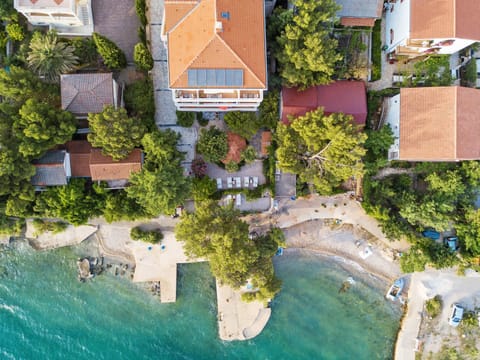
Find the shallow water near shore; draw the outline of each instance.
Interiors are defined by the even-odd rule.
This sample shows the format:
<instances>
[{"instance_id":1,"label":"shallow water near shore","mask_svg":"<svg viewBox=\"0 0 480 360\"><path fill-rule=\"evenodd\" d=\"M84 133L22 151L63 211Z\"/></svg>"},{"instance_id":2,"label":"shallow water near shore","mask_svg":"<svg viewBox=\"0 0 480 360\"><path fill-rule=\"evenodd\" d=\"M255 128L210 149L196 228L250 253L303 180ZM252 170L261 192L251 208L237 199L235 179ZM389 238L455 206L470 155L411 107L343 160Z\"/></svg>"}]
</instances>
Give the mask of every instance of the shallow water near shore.
<instances>
[{"instance_id":1,"label":"shallow water near shore","mask_svg":"<svg viewBox=\"0 0 480 360\"><path fill-rule=\"evenodd\" d=\"M61 249L38 253L24 243L18 242L0 251L0 359L268 359L390 359L401 311L383 298L386 284L323 256L299 251L287 251L285 255L275 259L276 270L283 283L283 290L272 304L273 310L270 321L260 336L247 342L221 342L217 336L215 284L206 264L183 265L179 267L177 303L173 304L162 304L147 291L123 277L103 274L85 283L78 282L75 261L78 256L78 249ZM342 283L350 274L356 281L348 291L339 293Z\"/></svg>"}]
</instances>

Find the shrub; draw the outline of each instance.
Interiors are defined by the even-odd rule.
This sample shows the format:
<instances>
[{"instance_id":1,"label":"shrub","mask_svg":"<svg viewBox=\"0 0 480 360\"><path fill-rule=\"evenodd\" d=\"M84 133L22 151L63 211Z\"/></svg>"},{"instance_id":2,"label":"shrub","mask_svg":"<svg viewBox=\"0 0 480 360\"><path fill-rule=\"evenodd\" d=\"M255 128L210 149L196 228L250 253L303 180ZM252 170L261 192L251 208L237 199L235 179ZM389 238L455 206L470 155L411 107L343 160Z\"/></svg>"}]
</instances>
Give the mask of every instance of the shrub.
<instances>
[{"instance_id":1,"label":"shrub","mask_svg":"<svg viewBox=\"0 0 480 360\"><path fill-rule=\"evenodd\" d=\"M98 54L96 46L94 41L90 38L75 38L71 40L71 43L74 48L74 53L78 58L80 64L86 65L91 64L97 62L98 58Z\"/></svg>"},{"instance_id":2,"label":"shrub","mask_svg":"<svg viewBox=\"0 0 480 360\"><path fill-rule=\"evenodd\" d=\"M11 23L6 26L6 31L11 40L17 41L21 41L24 40L25 36L22 26L17 23Z\"/></svg>"},{"instance_id":3,"label":"shrub","mask_svg":"<svg viewBox=\"0 0 480 360\"><path fill-rule=\"evenodd\" d=\"M94 32L92 36L98 52L103 59L105 64L109 69L114 70L118 70L126 67L127 63L125 55L121 49L113 42L107 38L99 34Z\"/></svg>"},{"instance_id":4,"label":"shrub","mask_svg":"<svg viewBox=\"0 0 480 360\"><path fill-rule=\"evenodd\" d=\"M151 131L156 128L154 119L155 113L155 108L153 84L150 79L146 78L146 79L139 80L127 86L124 94L125 106L129 115L129 116L142 118L145 124L149 129Z\"/></svg>"},{"instance_id":5,"label":"shrub","mask_svg":"<svg viewBox=\"0 0 480 360\"><path fill-rule=\"evenodd\" d=\"M198 159L194 159L191 166L191 169L195 177L199 178L203 178L206 174L207 170L207 165L205 161L203 159L197 158Z\"/></svg>"},{"instance_id":6,"label":"shrub","mask_svg":"<svg viewBox=\"0 0 480 360\"><path fill-rule=\"evenodd\" d=\"M143 26L140 26L137 30L137 34L140 42L145 45L147 45L147 41L146 30Z\"/></svg>"},{"instance_id":7,"label":"shrub","mask_svg":"<svg viewBox=\"0 0 480 360\"><path fill-rule=\"evenodd\" d=\"M131 229L130 236L133 240L136 240L154 244L159 243L163 239L163 235L160 229L150 230L143 230L139 227L138 226Z\"/></svg>"},{"instance_id":8,"label":"shrub","mask_svg":"<svg viewBox=\"0 0 480 360\"><path fill-rule=\"evenodd\" d=\"M372 37L372 41L371 54L372 62L371 77L370 81L375 81L381 79L381 61L382 53L381 46L382 48L381 37L381 20L377 20L373 28Z\"/></svg>"},{"instance_id":9,"label":"shrub","mask_svg":"<svg viewBox=\"0 0 480 360\"><path fill-rule=\"evenodd\" d=\"M68 224L64 222L51 221L47 221L40 219L34 219L33 221L33 225L35 229L35 235L37 236L46 232L51 232L55 234L62 232L68 227Z\"/></svg>"},{"instance_id":10,"label":"shrub","mask_svg":"<svg viewBox=\"0 0 480 360\"><path fill-rule=\"evenodd\" d=\"M193 180L192 185L192 196L195 201L199 201L206 200L212 197L212 196L217 190L216 181L207 177L199 178Z\"/></svg>"},{"instance_id":11,"label":"shrub","mask_svg":"<svg viewBox=\"0 0 480 360\"><path fill-rule=\"evenodd\" d=\"M225 163L225 169L229 172L235 172L239 170L239 164L233 161L229 161L226 165Z\"/></svg>"},{"instance_id":12,"label":"shrub","mask_svg":"<svg viewBox=\"0 0 480 360\"><path fill-rule=\"evenodd\" d=\"M11 219L3 215L0 215L0 235L15 236L17 236L21 234L24 223L24 220L17 220Z\"/></svg>"},{"instance_id":13,"label":"shrub","mask_svg":"<svg viewBox=\"0 0 480 360\"><path fill-rule=\"evenodd\" d=\"M269 91L265 97L259 107L259 114L260 122L261 126L271 129L275 129L280 117L279 110L279 91Z\"/></svg>"},{"instance_id":14,"label":"shrub","mask_svg":"<svg viewBox=\"0 0 480 360\"><path fill-rule=\"evenodd\" d=\"M198 122L200 126L204 126L208 125L209 120L207 118L203 117L203 113L199 112L195 114Z\"/></svg>"},{"instance_id":15,"label":"shrub","mask_svg":"<svg viewBox=\"0 0 480 360\"><path fill-rule=\"evenodd\" d=\"M195 114L194 112L182 111L178 111L177 109L176 113L177 119L177 124L183 127L190 127L193 125L195 118Z\"/></svg>"},{"instance_id":16,"label":"shrub","mask_svg":"<svg viewBox=\"0 0 480 360\"><path fill-rule=\"evenodd\" d=\"M228 150L228 146L227 137L226 133L214 127L210 127L209 129L202 129L201 131L199 140L197 144L197 151L202 154L205 160L209 162L217 162L225 158L227 154Z\"/></svg>"},{"instance_id":17,"label":"shrub","mask_svg":"<svg viewBox=\"0 0 480 360\"><path fill-rule=\"evenodd\" d=\"M141 43L137 43L134 48L134 61L137 68L138 69L144 71L148 71L152 69L154 65L152 56L149 50L145 44Z\"/></svg>"},{"instance_id":18,"label":"shrub","mask_svg":"<svg viewBox=\"0 0 480 360\"><path fill-rule=\"evenodd\" d=\"M426 301L425 306L428 315L433 318L437 317L441 312L442 306L442 300L440 295L436 295L435 297Z\"/></svg>"},{"instance_id":19,"label":"shrub","mask_svg":"<svg viewBox=\"0 0 480 360\"><path fill-rule=\"evenodd\" d=\"M261 125L259 119L254 112L247 112L233 111L225 114L224 120L230 130L235 133L247 139L249 139L260 129Z\"/></svg>"},{"instance_id":20,"label":"shrub","mask_svg":"<svg viewBox=\"0 0 480 360\"><path fill-rule=\"evenodd\" d=\"M253 162L256 158L256 151L252 146L248 146L241 154L241 157L243 161L248 164L249 163Z\"/></svg>"},{"instance_id":21,"label":"shrub","mask_svg":"<svg viewBox=\"0 0 480 360\"><path fill-rule=\"evenodd\" d=\"M140 22L143 26L144 28L147 24L146 9L146 0L135 0L135 7L136 13L138 17Z\"/></svg>"}]
</instances>

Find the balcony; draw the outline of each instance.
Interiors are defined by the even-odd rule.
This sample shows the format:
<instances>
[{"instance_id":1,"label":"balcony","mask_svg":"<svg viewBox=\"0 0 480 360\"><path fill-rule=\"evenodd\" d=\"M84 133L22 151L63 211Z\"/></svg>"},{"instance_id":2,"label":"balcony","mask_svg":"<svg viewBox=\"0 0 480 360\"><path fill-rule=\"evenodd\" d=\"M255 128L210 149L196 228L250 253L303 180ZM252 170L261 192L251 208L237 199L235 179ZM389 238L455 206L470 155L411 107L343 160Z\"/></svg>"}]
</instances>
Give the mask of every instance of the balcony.
<instances>
[{"instance_id":1,"label":"balcony","mask_svg":"<svg viewBox=\"0 0 480 360\"><path fill-rule=\"evenodd\" d=\"M231 103L235 104L240 103L258 103L262 101L263 97L263 91L259 90L223 90L176 90L173 92L174 100L177 103L203 104L216 103Z\"/></svg>"}]
</instances>

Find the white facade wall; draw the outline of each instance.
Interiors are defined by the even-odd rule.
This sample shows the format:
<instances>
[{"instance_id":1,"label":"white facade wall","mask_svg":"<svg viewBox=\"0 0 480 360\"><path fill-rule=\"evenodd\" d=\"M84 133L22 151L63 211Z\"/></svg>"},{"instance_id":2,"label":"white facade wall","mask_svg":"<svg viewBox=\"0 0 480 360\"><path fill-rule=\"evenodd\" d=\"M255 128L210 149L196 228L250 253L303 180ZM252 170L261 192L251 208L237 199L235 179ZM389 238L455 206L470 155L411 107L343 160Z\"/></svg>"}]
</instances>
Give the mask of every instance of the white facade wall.
<instances>
[{"instance_id":1,"label":"white facade wall","mask_svg":"<svg viewBox=\"0 0 480 360\"><path fill-rule=\"evenodd\" d=\"M410 0L405 0L402 2L398 1L393 4L388 4L389 7L386 11L385 37L386 44L388 47L387 53L390 52L400 45L405 45L410 33ZM391 35L391 34L393 34L393 39Z\"/></svg>"},{"instance_id":2,"label":"white facade wall","mask_svg":"<svg viewBox=\"0 0 480 360\"><path fill-rule=\"evenodd\" d=\"M400 148L399 144L400 136L400 94L393 97L383 100L387 102L386 106L388 110L385 115L385 119L384 123L389 124L393 133L394 142L389 149L388 154L388 160L398 160L400 156Z\"/></svg>"}]
</instances>

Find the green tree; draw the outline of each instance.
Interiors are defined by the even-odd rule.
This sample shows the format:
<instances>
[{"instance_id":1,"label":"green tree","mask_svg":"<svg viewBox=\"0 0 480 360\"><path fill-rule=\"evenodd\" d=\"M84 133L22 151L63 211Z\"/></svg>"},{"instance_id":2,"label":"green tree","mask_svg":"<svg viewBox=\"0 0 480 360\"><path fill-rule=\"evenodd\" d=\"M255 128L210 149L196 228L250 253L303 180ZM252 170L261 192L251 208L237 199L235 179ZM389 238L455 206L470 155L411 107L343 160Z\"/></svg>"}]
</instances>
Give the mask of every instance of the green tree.
<instances>
[{"instance_id":1,"label":"green tree","mask_svg":"<svg viewBox=\"0 0 480 360\"><path fill-rule=\"evenodd\" d=\"M13 6L13 0L2 0L0 3L0 19L5 20L16 20L18 19L18 15L16 11Z\"/></svg>"},{"instance_id":2,"label":"green tree","mask_svg":"<svg viewBox=\"0 0 480 360\"><path fill-rule=\"evenodd\" d=\"M39 156L47 150L58 144L63 144L70 139L76 130L76 119L71 113L53 108L49 105L38 102L37 100L32 99L26 101L24 105L20 108L18 117L13 124L14 133L19 141L18 151L25 157L31 159Z\"/></svg>"},{"instance_id":3,"label":"green tree","mask_svg":"<svg viewBox=\"0 0 480 360\"><path fill-rule=\"evenodd\" d=\"M145 210L150 216L156 216L163 214L173 213L174 209L186 199L189 194L190 186L189 180L183 174L183 168L180 164L184 157L176 148L176 144L180 136L171 130L165 131L156 131L145 135L142 142L146 155L145 163L141 171L131 175L130 180L131 185L126 190L129 197L135 199Z\"/></svg>"},{"instance_id":4,"label":"green tree","mask_svg":"<svg viewBox=\"0 0 480 360\"><path fill-rule=\"evenodd\" d=\"M43 103L47 103L53 106L59 106L60 102L59 89L57 85L43 83L36 75L29 71L12 65L9 70L0 69L0 95L9 101L9 105L13 106L13 108L19 108L27 99L36 99ZM4 104L4 113L5 111L5 106L9 106Z\"/></svg>"},{"instance_id":5,"label":"green tree","mask_svg":"<svg viewBox=\"0 0 480 360\"><path fill-rule=\"evenodd\" d=\"M86 223L90 217L100 215L101 211L104 206L104 190L94 184L93 191L85 187L85 179L76 178L70 180L69 184L64 186L51 187L46 191L41 193L37 198L34 210L41 216L55 218L59 218L67 221L76 226Z\"/></svg>"},{"instance_id":6,"label":"green tree","mask_svg":"<svg viewBox=\"0 0 480 360\"><path fill-rule=\"evenodd\" d=\"M59 40L55 31L50 31L45 34L35 32L30 42L30 52L27 58L29 67L37 74L50 82L58 82L60 74L71 72L78 63L78 57L74 55L75 48Z\"/></svg>"},{"instance_id":7,"label":"green tree","mask_svg":"<svg viewBox=\"0 0 480 360\"><path fill-rule=\"evenodd\" d=\"M394 142L394 139L392 131L389 125L387 124L377 131L375 130L367 130L366 132L368 137L365 142L365 147L367 151L365 158L366 167L371 174L376 173L380 167L386 166L388 162L388 151L390 147Z\"/></svg>"},{"instance_id":8,"label":"green tree","mask_svg":"<svg viewBox=\"0 0 480 360\"><path fill-rule=\"evenodd\" d=\"M261 126L260 121L255 112L247 112L233 111L231 112L227 112L224 117L224 120L230 130L235 133L248 140L252 138L257 132Z\"/></svg>"},{"instance_id":9,"label":"green tree","mask_svg":"<svg viewBox=\"0 0 480 360\"><path fill-rule=\"evenodd\" d=\"M111 157L117 161L128 157L135 147L139 146L142 138L146 131L144 124L137 119L128 117L126 110L122 108L116 109L112 106L105 106L101 113L88 115L89 124L91 131L88 135L88 140L93 146L102 148L102 153Z\"/></svg>"},{"instance_id":10,"label":"green tree","mask_svg":"<svg viewBox=\"0 0 480 360\"><path fill-rule=\"evenodd\" d=\"M105 206L103 210L103 215L106 221L110 223L116 221L127 220L131 221L141 219L148 217L143 207L137 203L135 199L130 198L124 190L117 190L119 191L108 192L106 196L105 202Z\"/></svg>"},{"instance_id":11,"label":"green tree","mask_svg":"<svg viewBox=\"0 0 480 360\"><path fill-rule=\"evenodd\" d=\"M192 195L195 202L211 199L214 194L216 193L217 189L216 185L216 181L206 176L202 178L195 178L192 182Z\"/></svg>"},{"instance_id":12,"label":"green tree","mask_svg":"<svg viewBox=\"0 0 480 360\"><path fill-rule=\"evenodd\" d=\"M142 43L137 43L134 48L134 56L133 54L135 64L137 68L138 69L142 71L150 71L153 67L154 64L152 55L146 45Z\"/></svg>"},{"instance_id":13,"label":"green tree","mask_svg":"<svg viewBox=\"0 0 480 360\"><path fill-rule=\"evenodd\" d=\"M480 255L480 210L478 209L469 208L465 211L464 220L455 225L457 234L463 246L467 252L474 256Z\"/></svg>"},{"instance_id":14,"label":"green tree","mask_svg":"<svg viewBox=\"0 0 480 360\"><path fill-rule=\"evenodd\" d=\"M184 242L184 248L188 256L206 258L209 262L212 273L222 282L234 288L238 288L246 283L247 279L252 279L254 288L258 287L259 291L248 296L248 300L255 298L264 300L266 296L273 297L280 289L280 282L275 277L271 259L278 247L279 243L283 243L283 237L278 234L279 229L262 236L254 237L249 236L248 224L239 219L239 212L231 207L220 207L213 201L205 201L197 205L195 213L188 213L182 216L181 221L175 229L177 239Z\"/></svg>"},{"instance_id":15,"label":"green tree","mask_svg":"<svg viewBox=\"0 0 480 360\"><path fill-rule=\"evenodd\" d=\"M151 79L146 78L144 79L138 80L131 84L127 85L124 94L125 106L129 115L133 117L137 117L142 120L149 130L152 131L157 128L155 124L155 108L153 84Z\"/></svg>"},{"instance_id":16,"label":"green tree","mask_svg":"<svg viewBox=\"0 0 480 360\"><path fill-rule=\"evenodd\" d=\"M71 40L71 44L74 48L74 54L79 58L79 63L83 66L87 66L91 64L96 64L98 58L98 54L97 49L94 42L91 38L86 38L78 37Z\"/></svg>"},{"instance_id":17,"label":"green tree","mask_svg":"<svg viewBox=\"0 0 480 360\"><path fill-rule=\"evenodd\" d=\"M202 154L205 160L209 162L217 162L225 158L227 154L228 150L227 135L222 131L212 126L207 129L201 129L200 136L199 140L197 144L197 151Z\"/></svg>"},{"instance_id":18,"label":"green tree","mask_svg":"<svg viewBox=\"0 0 480 360\"><path fill-rule=\"evenodd\" d=\"M6 27L7 35L8 33L9 38L15 41L22 41L25 37L24 31L22 26L17 23L9 23Z\"/></svg>"},{"instance_id":19,"label":"green tree","mask_svg":"<svg viewBox=\"0 0 480 360\"><path fill-rule=\"evenodd\" d=\"M178 111L177 109L176 114L177 120L177 124L183 127L190 127L194 124L195 118L195 114L194 112L184 111Z\"/></svg>"},{"instance_id":20,"label":"green tree","mask_svg":"<svg viewBox=\"0 0 480 360\"><path fill-rule=\"evenodd\" d=\"M293 0L294 9L293 13L281 34L277 37L278 49L276 55L280 69L280 74L286 86L298 86L302 89L315 85L326 84L330 82L335 69L335 63L341 60L341 56L336 52L337 42L331 35L331 28L337 12L339 8L334 0Z\"/></svg>"},{"instance_id":21,"label":"green tree","mask_svg":"<svg viewBox=\"0 0 480 360\"><path fill-rule=\"evenodd\" d=\"M259 116L261 127L266 127L264 128L272 129L276 128L278 122L280 118L279 109L279 104L280 100L278 91L269 91L264 98L262 102L259 107Z\"/></svg>"},{"instance_id":22,"label":"green tree","mask_svg":"<svg viewBox=\"0 0 480 360\"><path fill-rule=\"evenodd\" d=\"M163 238L163 235L160 229L150 230L144 230L142 229L138 226L132 228L130 232L130 236L133 240L137 240L149 243L155 244L160 243Z\"/></svg>"},{"instance_id":23,"label":"green tree","mask_svg":"<svg viewBox=\"0 0 480 360\"><path fill-rule=\"evenodd\" d=\"M231 160L225 164L225 169L226 171L231 173L236 172L239 170L239 164L236 162L232 160Z\"/></svg>"},{"instance_id":24,"label":"green tree","mask_svg":"<svg viewBox=\"0 0 480 360\"><path fill-rule=\"evenodd\" d=\"M332 114L325 117L322 107L294 120L289 126L279 122L277 129L277 139L278 143L277 156L280 168L285 171L298 174L301 182L312 183L320 194L329 194L344 181L354 176L361 176L363 172L363 166L360 160L365 153L363 146L367 136L359 130L352 122L352 117L342 114Z\"/></svg>"},{"instance_id":25,"label":"green tree","mask_svg":"<svg viewBox=\"0 0 480 360\"><path fill-rule=\"evenodd\" d=\"M126 67L127 63L125 55L121 49L113 42L105 37L95 32L91 35L96 46L98 52L103 59L105 64L109 69L114 70L119 70Z\"/></svg>"},{"instance_id":26,"label":"green tree","mask_svg":"<svg viewBox=\"0 0 480 360\"><path fill-rule=\"evenodd\" d=\"M248 164L256 160L256 151L252 146L248 146L241 154L241 157L243 161Z\"/></svg>"}]
</instances>

